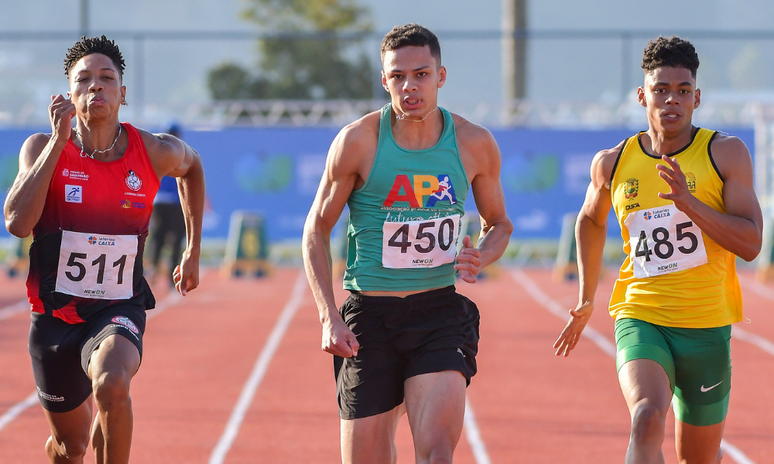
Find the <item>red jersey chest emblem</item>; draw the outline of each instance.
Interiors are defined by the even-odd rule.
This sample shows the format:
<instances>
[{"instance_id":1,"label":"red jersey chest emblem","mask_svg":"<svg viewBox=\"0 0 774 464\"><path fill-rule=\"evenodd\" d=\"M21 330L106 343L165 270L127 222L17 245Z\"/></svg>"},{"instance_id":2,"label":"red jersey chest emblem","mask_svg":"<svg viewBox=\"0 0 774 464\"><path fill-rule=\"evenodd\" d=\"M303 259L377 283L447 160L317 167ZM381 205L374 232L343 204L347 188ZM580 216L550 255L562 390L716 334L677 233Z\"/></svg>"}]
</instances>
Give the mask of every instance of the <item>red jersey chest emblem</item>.
<instances>
[{"instance_id":1,"label":"red jersey chest emblem","mask_svg":"<svg viewBox=\"0 0 774 464\"><path fill-rule=\"evenodd\" d=\"M142 187L143 182L141 178L137 174L134 170L129 170L126 175L124 180L127 187L131 190L135 192L139 191Z\"/></svg>"}]
</instances>

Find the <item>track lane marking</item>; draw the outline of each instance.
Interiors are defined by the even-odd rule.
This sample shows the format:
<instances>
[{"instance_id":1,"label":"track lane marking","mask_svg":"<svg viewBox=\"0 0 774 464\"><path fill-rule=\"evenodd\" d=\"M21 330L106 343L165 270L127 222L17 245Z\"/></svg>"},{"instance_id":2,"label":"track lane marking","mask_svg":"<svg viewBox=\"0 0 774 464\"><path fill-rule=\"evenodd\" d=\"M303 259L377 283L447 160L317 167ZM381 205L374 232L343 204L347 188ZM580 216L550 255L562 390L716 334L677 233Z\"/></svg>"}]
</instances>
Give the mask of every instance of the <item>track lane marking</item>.
<instances>
[{"instance_id":1,"label":"track lane marking","mask_svg":"<svg viewBox=\"0 0 774 464\"><path fill-rule=\"evenodd\" d=\"M511 277L534 299L551 313L564 320L568 320L569 310L564 307L553 300L539 288L537 284L525 273L520 269L515 269L510 272ZM605 352L615 358L616 354L616 346L600 333L588 325L581 334L589 338ZM721 447L726 454L730 456L739 464L755 464L741 450L724 439L721 442ZM588 334L589 329L593 329Z\"/></svg>"},{"instance_id":2,"label":"track lane marking","mask_svg":"<svg viewBox=\"0 0 774 464\"><path fill-rule=\"evenodd\" d=\"M34 392L26 398L12 407L4 414L0 418L0 431L7 425L10 423L24 411L38 402L37 392Z\"/></svg>"},{"instance_id":3,"label":"track lane marking","mask_svg":"<svg viewBox=\"0 0 774 464\"><path fill-rule=\"evenodd\" d=\"M482 438L470 403L466 396L464 419L464 427L466 438L471 447L475 460L477 464L491 464L491 460L486 449L485 443Z\"/></svg>"},{"instance_id":4,"label":"track lane marking","mask_svg":"<svg viewBox=\"0 0 774 464\"><path fill-rule=\"evenodd\" d=\"M28 301L26 299L0 309L0 321L29 310L30 306Z\"/></svg>"},{"instance_id":5,"label":"track lane marking","mask_svg":"<svg viewBox=\"0 0 774 464\"><path fill-rule=\"evenodd\" d=\"M247 381L244 386L223 433L209 459L209 464L222 464L238 434L245 416L252 402L256 392L281 341L295 314L303 302L303 297L307 287L306 273L302 270L297 277L290 299L282 311L275 325L257 359L253 369Z\"/></svg>"}]
</instances>

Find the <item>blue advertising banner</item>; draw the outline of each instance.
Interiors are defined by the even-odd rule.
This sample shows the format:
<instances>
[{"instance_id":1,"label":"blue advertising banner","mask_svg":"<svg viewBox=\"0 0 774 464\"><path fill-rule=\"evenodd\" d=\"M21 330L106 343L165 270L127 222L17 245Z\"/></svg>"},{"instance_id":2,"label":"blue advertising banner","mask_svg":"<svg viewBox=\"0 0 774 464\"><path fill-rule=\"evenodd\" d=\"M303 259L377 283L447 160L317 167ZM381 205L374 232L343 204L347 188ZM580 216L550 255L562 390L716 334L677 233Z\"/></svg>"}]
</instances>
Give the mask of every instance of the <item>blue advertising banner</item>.
<instances>
[{"instance_id":1,"label":"blue advertising banner","mask_svg":"<svg viewBox=\"0 0 774 464\"><path fill-rule=\"evenodd\" d=\"M208 200L204 236L209 237L227 237L230 214L236 210L255 211L265 215L269 242L300 238L304 221L312 202L325 165L327 150L339 130L331 128L250 128L213 131L183 131L183 138L202 155L206 175ZM502 153L502 181L508 213L514 224L514 239L544 238L559 239L563 214L578 211L582 203L589 180L589 167L594 154L601 149L613 147L633 132L624 129L598 130L509 129L492 131ZM31 130L0 130L0 200L4 198L17 172L19 149ZM754 133L752 129L734 129L731 133L741 138L752 151L754 147ZM611 236L620 234L614 222L608 231ZM3 227L0 236L9 236ZM470 208L475 209L474 202L469 202Z\"/></svg>"}]
</instances>

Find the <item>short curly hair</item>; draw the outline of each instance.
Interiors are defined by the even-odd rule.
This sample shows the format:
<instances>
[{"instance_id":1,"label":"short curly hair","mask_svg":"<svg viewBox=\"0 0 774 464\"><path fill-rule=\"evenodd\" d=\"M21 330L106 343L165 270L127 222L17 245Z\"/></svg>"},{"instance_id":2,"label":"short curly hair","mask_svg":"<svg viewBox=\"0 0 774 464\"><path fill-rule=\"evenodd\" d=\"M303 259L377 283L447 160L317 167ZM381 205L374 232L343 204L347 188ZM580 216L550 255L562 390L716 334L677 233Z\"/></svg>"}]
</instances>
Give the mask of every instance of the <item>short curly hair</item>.
<instances>
[{"instance_id":1,"label":"short curly hair","mask_svg":"<svg viewBox=\"0 0 774 464\"><path fill-rule=\"evenodd\" d=\"M684 68L689 70L694 78L700 63L699 58L693 45L688 41L675 36L667 37L660 36L648 42L643 53L642 68L646 73L661 67L667 67Z\"/></svg>"},{"instance_id":2,"label":"short curly hair","mask_svg":"<svg viewBox=\"0 0 774 464\"><path fill-rule=\"evenodd\" d=\"M383 39L381 45L381 57L383 61L386 52L396 50L408 46L416 46L420 47L429 46L431 54L437 60L439 67L441 63L441 50L439 41L436 35L428 29L418 24L411 23L400 26L397 26L387 33Z\"/></svg>"},{"instance_id":3,"label":"short curly hair","mask_svg":"<svg viewBox=\"0 0 774 464\"><path fill-rule=\"evenodd\" d=\"M109 39L104 34L100 37L90 37L82 36L79 41L69 48L64 59L64 65L65 75L69 78L70 71L80 59L88 55L96 53L102 54L110 58L116 67L121 77L123 77L125 66L125 62L119 48L114 41Z\"/></svg>"}]
</instances>

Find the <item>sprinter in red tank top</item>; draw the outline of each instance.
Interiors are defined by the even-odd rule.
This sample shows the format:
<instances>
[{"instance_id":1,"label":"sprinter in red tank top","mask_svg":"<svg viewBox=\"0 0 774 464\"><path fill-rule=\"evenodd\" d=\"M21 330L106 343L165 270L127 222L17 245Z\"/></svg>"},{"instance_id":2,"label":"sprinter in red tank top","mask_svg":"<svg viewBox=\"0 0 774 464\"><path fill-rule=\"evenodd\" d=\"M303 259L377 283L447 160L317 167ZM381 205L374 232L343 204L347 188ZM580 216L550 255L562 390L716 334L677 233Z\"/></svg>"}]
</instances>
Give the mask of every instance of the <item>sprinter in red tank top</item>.
<instances>
[{"instance_id":1,"label":"sprinter in red tank top","mask_svg":"<svg viewBox=\"0 0 774 464\"><path fill-rule=\"evenodd\" d=\"M183 295L198 286L201 230L205 189L203 168L199 154L180 139L167 134L153 134L118 121L119 107L126 104L126 87L122 85L124 61L117 45L105 37L81 38L65 55L65 70L70 85L67 95L52 96L49 113L53 133L31 135L21 148L19 173L9 192L4 207L6 227L13 234L23 238L33 233L27 289L32 310L29 346L38 394L52 432L44 448L51 463L81 463L91 441L97 463L128 463L133 425L129 386L140 365L146 310L154 308L156 302L142 274L142 257L154 198L162 176L178 177L188 240L180 263L174 271L175 288ZM93 396L97 409L96 423L91 428Z\"/></svg>"}]
</instances>

